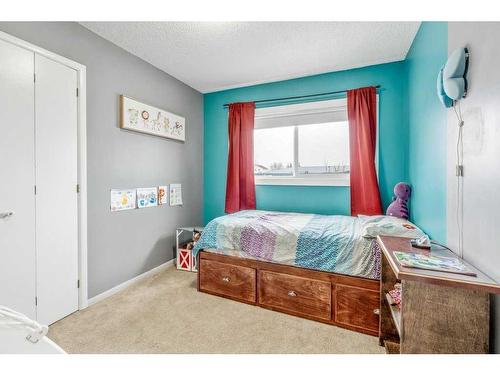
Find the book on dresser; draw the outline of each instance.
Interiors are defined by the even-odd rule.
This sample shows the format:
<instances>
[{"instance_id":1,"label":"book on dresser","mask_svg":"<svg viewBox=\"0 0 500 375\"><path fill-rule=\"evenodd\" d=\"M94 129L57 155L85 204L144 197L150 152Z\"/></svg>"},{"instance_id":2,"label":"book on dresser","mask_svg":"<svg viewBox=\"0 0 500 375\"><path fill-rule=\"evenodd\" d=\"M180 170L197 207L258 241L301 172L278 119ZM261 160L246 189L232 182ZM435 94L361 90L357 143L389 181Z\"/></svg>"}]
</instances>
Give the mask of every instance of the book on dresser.
<instances>
[{"instance_id":1,"label":"book on dresser","mask_svg":"<svg viewBox=\"0 0 500 375\"><path fill-rule=\"evenodd\" d=\"M409 238L380 236L376 239L381 250L381 272L379 342L390 353L489 353L490 307L490 294L500 294L500 285L472 265L456 256L452 251L434 246L429 250L416 249L411 246ZM458 271L464 271L469 274L446 272L439 270L409 267L402 264L398 259L423 259L427 261L434 258L441 261L446 258L445 265L458 267ZM400 296L399 305L395 300Z\"/></svg>"},{"instance_id":2,"label":"book on dresser","mask_svg":"<svg viewBox=\"0 0 500 375\"><path fill-rule=\"evenodd\" d=\"M477 274L468 269L464 262L455 257L448 257L438 256L413 252L394 251L394 255L399 263L401 265L405 267L437 271L442 272L454 273L472 276L477 276Z\"/></svg>"}]
</instances>

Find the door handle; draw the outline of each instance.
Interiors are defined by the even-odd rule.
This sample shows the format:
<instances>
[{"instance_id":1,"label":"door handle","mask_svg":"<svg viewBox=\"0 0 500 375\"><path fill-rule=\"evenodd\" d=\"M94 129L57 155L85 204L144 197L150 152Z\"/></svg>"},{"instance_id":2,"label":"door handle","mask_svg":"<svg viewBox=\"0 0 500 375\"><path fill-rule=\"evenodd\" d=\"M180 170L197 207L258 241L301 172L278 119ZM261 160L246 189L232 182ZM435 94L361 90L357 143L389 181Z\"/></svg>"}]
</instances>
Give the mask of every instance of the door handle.
<instances>
[{"instance_id":1,"label":"door handle","mask_svg":"<svg viewBox=\"0 0 500 375\"><path fill-rule=\"evenodd\" d=\"M14 215L14 212L12 211L6 211L8 212L4 212L0 213L0 219L4 219L10 217Z\"/></svg>"}]
</instances>

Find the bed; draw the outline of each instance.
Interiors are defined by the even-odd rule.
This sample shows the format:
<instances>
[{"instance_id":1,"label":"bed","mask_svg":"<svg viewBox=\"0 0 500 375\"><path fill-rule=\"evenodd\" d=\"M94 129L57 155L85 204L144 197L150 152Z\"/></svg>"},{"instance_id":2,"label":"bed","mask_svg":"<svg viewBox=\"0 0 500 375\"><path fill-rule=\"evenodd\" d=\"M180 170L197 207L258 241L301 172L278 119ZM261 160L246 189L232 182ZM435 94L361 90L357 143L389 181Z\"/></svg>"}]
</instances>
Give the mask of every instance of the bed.
<instances>
[{"instance_id":1,"label":"bed","mask_svg":"<svg viewBox=\"0 0 500 375\"><path fill-rule=\"evenodd\" d=\"M367 235L367 227L380 227L385 217L357 217L334 215L322 215L248 210L217 218L208 223L193 250L193 254L198 260L198 290L204 292L278 311L344 327L353 330L374 335L378 335L380 252L374 234Z\"/></svg>"}]
</instances>

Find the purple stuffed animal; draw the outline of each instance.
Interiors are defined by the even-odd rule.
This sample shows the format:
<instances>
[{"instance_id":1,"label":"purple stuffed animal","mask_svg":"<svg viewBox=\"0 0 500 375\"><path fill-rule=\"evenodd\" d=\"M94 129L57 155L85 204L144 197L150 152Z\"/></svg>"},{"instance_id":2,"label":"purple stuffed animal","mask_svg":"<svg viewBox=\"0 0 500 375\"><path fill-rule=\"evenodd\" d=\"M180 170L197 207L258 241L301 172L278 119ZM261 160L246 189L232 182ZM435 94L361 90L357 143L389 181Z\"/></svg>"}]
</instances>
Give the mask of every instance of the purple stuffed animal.
<instances>
[{"instance_id":1,"label":"purple stuffed animal","mask_svg":"<svg viewBox=\"0 0 500 375\"><path fill-rule=\"evenodd\" d=\"M395 196L392 202L387 209L386 215L391 216L407 219L409 218L409 211L407 205L408 200L411 194L411 189L409 185L405 183L401 182L396 184L394 188L394 192Z\"/></svg>"}]
</instances>

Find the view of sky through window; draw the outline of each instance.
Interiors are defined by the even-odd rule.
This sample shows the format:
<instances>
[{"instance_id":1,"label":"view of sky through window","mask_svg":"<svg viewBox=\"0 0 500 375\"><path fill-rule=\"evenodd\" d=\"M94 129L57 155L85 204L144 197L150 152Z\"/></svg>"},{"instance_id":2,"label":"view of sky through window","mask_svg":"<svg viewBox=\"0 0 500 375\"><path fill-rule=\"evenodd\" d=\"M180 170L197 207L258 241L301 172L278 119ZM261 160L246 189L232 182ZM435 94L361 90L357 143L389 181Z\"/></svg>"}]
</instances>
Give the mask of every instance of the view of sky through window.
<instances>
[{"instance_id":1,"label":"view of sky through window","mask_svg":"<svg viewBox=\"0 0 500 375\"><path fill-rule=\"evenodd\" d=\"M348 122L335 122L328 123L298 126L298 159L299 173L343 173L348 172L349 162L349 143Z\"/></svg>"},{"instance_id":2,"label":"view of sky through window","mask_svg":"<svg viewBox=\"0 0 500 375\"><path fill-rule=\"evenodd\" d=\"M289 175L293 174L292 168L294 156L294 126L285 127L258 129L254 130L254 169L256 174Z\"/></svg>"},{"instance_id":3,"label":"view of sky through window","mask_svg":"<svg viewBox=\"0 0 500 375\"><path fill-rule=\"evenodd\" d=\"M297 126L298 149L294 150L294 132L295 126L258 129L254 130L254 169L256 175L287 176L293 175L294 151L296 151L298 156L297 174L301 175L308 174L342 174L349 173L349 134L347 121L316 124L312 124Z\"/></svg>"}]
</instances>

